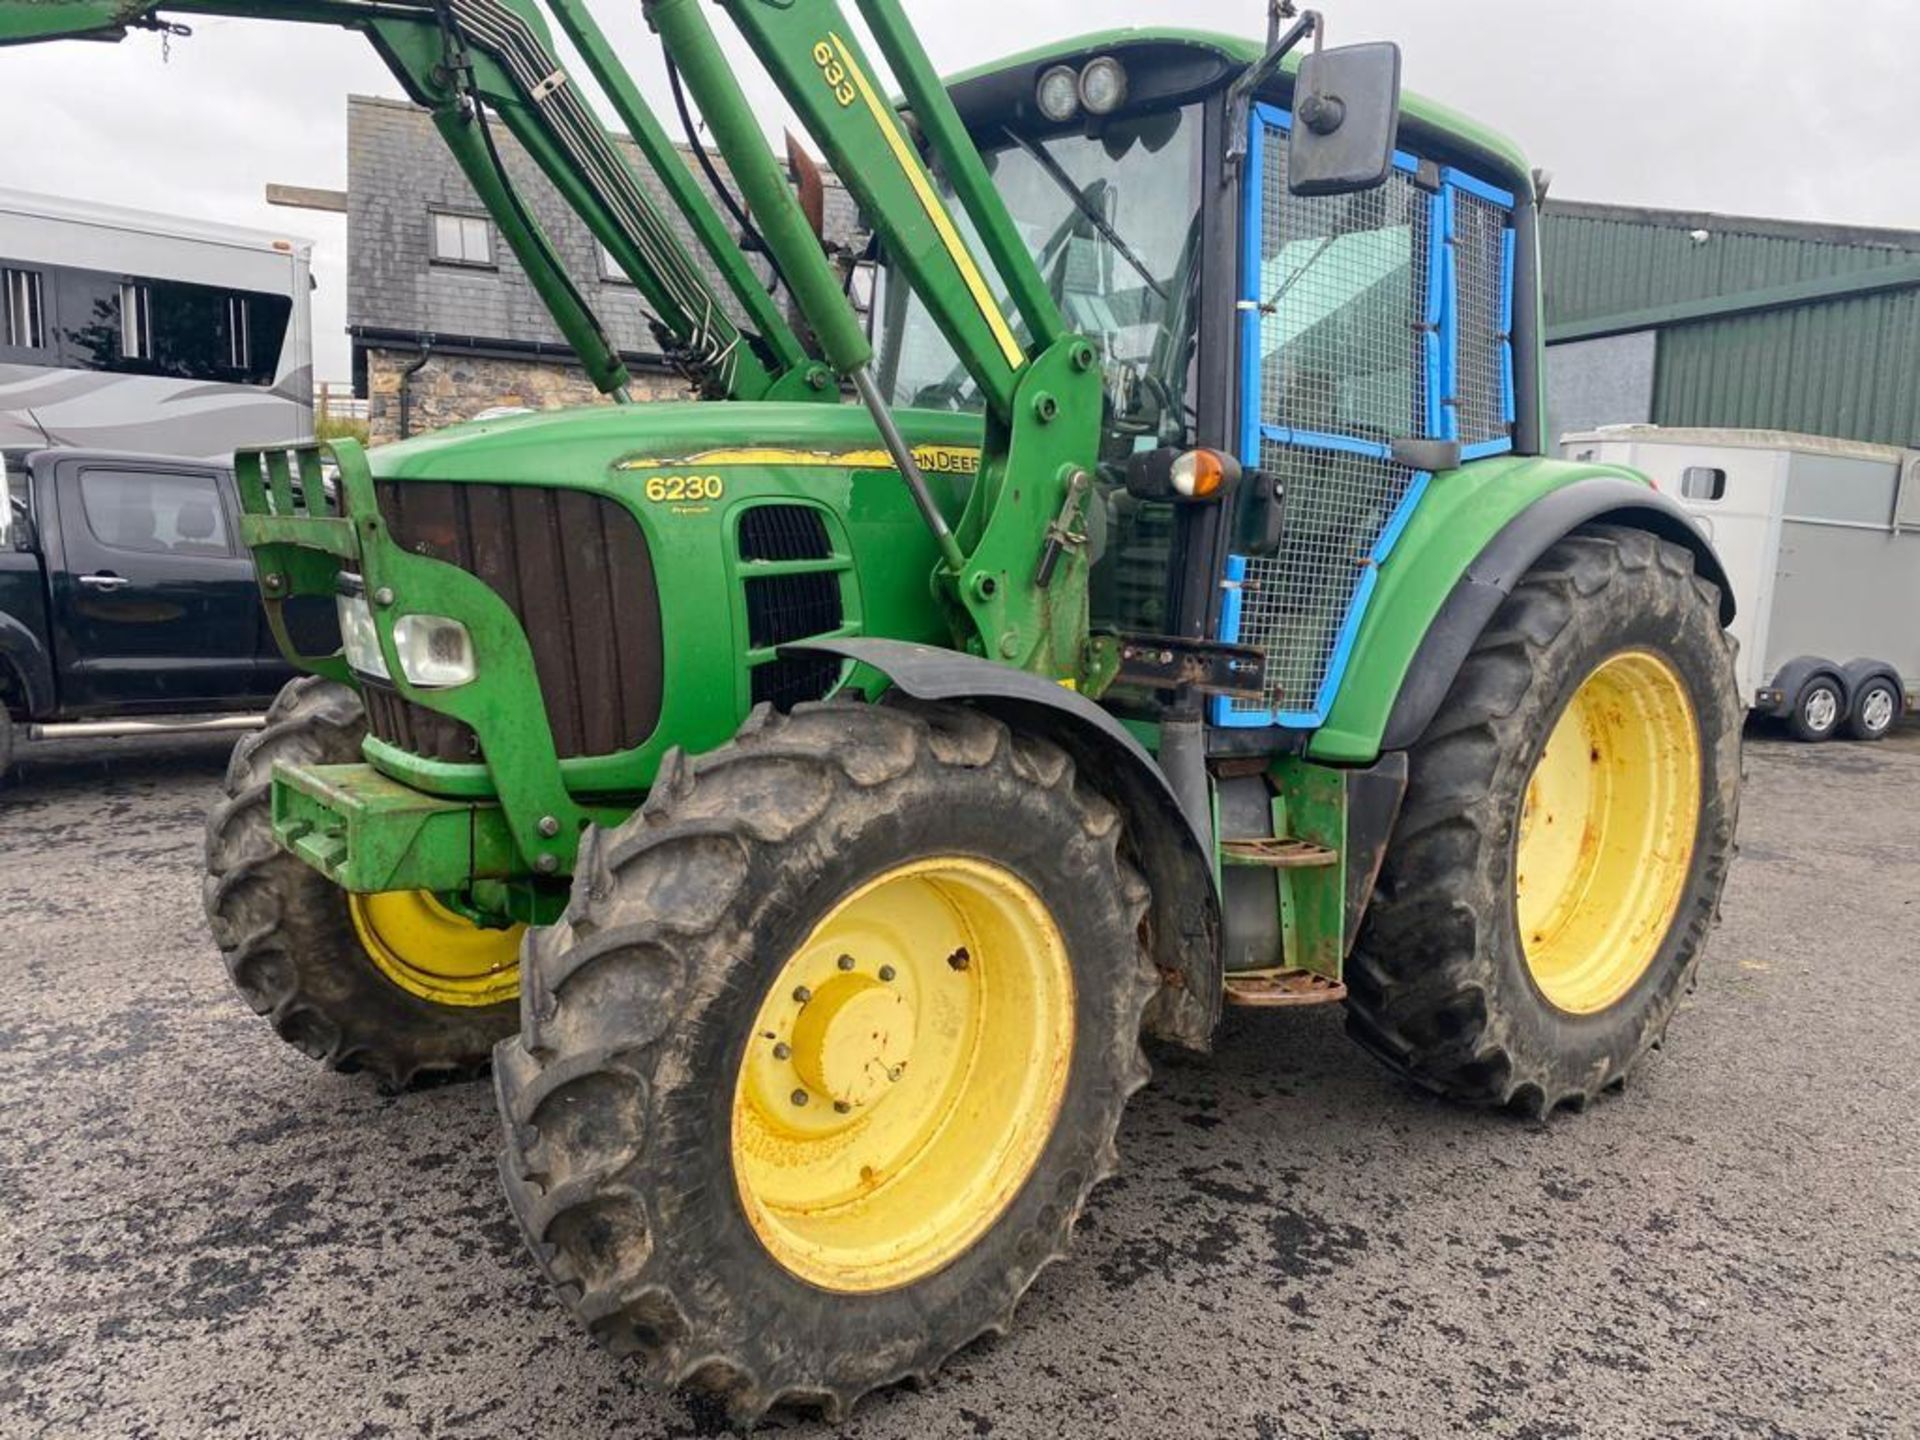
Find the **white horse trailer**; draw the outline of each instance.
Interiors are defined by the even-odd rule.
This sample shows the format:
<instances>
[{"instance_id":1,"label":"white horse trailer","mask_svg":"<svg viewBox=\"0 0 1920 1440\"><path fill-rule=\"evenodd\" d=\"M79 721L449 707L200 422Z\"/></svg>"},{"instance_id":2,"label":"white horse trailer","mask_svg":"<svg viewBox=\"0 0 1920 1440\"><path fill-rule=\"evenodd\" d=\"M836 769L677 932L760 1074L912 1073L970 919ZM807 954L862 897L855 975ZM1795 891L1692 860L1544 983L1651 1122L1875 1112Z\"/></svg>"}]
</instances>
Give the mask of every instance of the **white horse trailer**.
<instances>
[{"instance_id":1,"label":"white horse trailer","mask_svg":"<svg viewBox=\"0 0 1920 1440\"><path fill-rule=\"evenodd\" d=\"M1565 436L1561 448L1568 458L1621 465L1642 472L1694 515L1717 549L1736 594L1741 686L1753 710L1783 720L1796 737L1814 742L1841 734L1876 741L1920 701L1920 451L1772 431L1619 426Z\"/></svg>"},{"instance_id":2,"label":"white horse trailer","mask_svg":"<svg viewBox=\"0 0 1920 1440\"><path fill-rule=\"evenodd\" d=\"M291 443L312 436L311 244L271 233L0 189L0 447L64 446L229 460L236 448Z\"/></svg>"}]
</instances>

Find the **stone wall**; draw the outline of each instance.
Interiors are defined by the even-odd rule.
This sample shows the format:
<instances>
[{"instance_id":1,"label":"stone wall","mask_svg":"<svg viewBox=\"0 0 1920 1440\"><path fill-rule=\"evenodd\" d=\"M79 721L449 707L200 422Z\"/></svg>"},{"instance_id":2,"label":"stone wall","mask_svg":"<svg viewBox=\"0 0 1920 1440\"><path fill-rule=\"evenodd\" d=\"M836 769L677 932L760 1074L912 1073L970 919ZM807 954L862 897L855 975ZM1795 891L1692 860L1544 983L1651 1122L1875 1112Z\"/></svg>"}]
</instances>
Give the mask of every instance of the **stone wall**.
<instances>
[{"instance_id":1,"label":"stone wall","mask_svg":"<svg viewBox=\"0 0 1920 1440\"><path fill-rule=\"evenodd\" d=\"M412 379L412 431L416 435L471 419L488 410L503 407L524 407L542 411L605 402L577 365L541 360L512 360L452 354L434 355ZM418 358L418 351L369 348L366 353L370 438L375 445L399 439L400 385L403 370ZM690 389L675 376L635 373L632 390L638 401L690 399Z\"/></svg>"}]
</instances>

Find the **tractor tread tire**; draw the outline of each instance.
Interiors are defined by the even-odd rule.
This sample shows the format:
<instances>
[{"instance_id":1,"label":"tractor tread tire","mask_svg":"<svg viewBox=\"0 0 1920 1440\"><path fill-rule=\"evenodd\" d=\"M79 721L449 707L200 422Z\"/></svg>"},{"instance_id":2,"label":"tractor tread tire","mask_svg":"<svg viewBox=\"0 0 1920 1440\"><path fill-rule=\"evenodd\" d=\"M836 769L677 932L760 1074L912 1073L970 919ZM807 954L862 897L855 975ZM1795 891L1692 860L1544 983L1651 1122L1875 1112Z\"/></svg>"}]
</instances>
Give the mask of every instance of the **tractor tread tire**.
<instances>
[{"instance_id":1,"label":"tractor tread tire","mask_svg":"<svg viewBox=\"0 0 1920 1440\"><path fill-rule=\"evenodd\" d=\"M513 1002L473 1009L437 1005L400 990L379 973L360 945L342 891L274 841L270 811L272 770L277 759L304 764L357 764L366 728L362 701L351 688L314 676L291 681L269 710L264 727L237 745L225 779L225 794L208 815L203 899L212 932L235 988L284 1041L336 1072L369 1074L387 1089L398 1090L428 1078L467 1079L485 1075L493 1045L513 1030L518 1010Z\"/></svg>"},{"instance_id":2,"label":"tractor tread tire","mask_svg":"<svg viewBox=\"0 0 1920 1440\"><path fill-rule=\"evenodd\" d=\"M1439 712L1412 751L1410 789L1348 970L1348 1033L1391 1068L1422 1087L1465 1103L1520 1109L1541 1118L1558 1108L1582 1109L1600 1093L1619 1087L1642 1056L1659 1043L1682 995L1691 988L1733 856L1739 792L1741 707L1733 677L1734 644L1719 625L1719 591L1694 569L1691 552L1641 531L1591 524L1556 543L1514 588L1478 639ZM1569 1017L1551 1009L1526 978L1512 911L1510 853L1533 758L1572 692L1552 675L1558 658L1613 634L1633 634L1636 627L1694 658L1694 704L1702 713L1702 808L1695 858L1666 944L1630 995L1594 1017Z\"/></svg>"},{"instance_id":3,"label":"tractor tread tire","mask_svg":"<svg viewBox=\"0 0 1920 1440\"><path fill-rule=\"evenodd\" d=\"M1015 1305L1043 1268L1061 1257L1091 1189L1117 1167L1115 1137L1126 1100L1149 1078L1139 1021L1158 984L1147 943L1148 886L1121 857L1122 818L1059 748L964 707L836 702L754 713L731 745L694 761L672 752L644 809L619 828L588 833L567 916L525 942L522 1035L499 1047L494 1078L506 1136L500 1167L509 1201L542 1268L582 1324L613 1352L634 1358L655 1382L680 1390L697 1415L748 1426L778 1404L815 1409L838 1421L872 1390L925 1378L980 1335L1006 1331ZM1091 983L1077 962L1081 1027L1073 1070L1094 1064L1089 1084L1072 1081L1053 1137L1026 1186L994 1227L946 1268L889 1293L833 1295L791 1277L759 1246L734 1197L727 1124L734 1070L702 1059L726 1053L697 1035L738 1010L750 1027L764 958L817 920L820 884L838 885L867 858L836 859L931 796L960 794L1026 807L1004 813L1056 827L1059 875L1073 877L1113 962ZM1086 1024L1090 1006L1102 1017L1096 1034Z\"/></svg>"}]
</instances>

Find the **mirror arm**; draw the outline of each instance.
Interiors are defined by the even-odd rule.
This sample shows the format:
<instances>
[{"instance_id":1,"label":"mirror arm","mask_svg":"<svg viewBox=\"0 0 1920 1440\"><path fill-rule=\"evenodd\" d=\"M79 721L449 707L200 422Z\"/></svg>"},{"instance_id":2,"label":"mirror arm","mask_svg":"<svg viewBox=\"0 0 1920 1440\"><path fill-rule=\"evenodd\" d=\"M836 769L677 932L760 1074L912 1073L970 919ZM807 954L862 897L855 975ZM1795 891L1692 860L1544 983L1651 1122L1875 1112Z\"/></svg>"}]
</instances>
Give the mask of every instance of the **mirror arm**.
<instances>
[{"instance_id":1,"label":"mirror arm","mask_svg":"<svg viewBox=\"0 0 1920 1440\"><path fill-rule=\"evenodd\" d=\"M1316 51L1321 48L1324 34L1324 21L1319 11L1305 11L1283 35L1279 31L1279 21L1292 13L1290 4L1282 3L1274 5L1271 15L1269 48L1262 59L1233 85L1228 96L1229 134L1225 171L1229 179L1235 175L1246 156L1249 143L1249 125L1254 94L1275 74L1286 57L1311 33Z\"/></svg>"}]
</instances>

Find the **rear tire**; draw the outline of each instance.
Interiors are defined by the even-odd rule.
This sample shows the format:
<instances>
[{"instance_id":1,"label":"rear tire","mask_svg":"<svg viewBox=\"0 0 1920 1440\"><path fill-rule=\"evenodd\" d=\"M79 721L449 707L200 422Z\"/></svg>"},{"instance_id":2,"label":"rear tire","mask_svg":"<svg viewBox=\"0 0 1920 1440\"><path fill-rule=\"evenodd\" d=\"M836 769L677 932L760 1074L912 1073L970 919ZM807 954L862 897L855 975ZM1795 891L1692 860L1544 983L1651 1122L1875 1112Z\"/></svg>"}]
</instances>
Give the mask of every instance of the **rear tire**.
<instances>
[{"instance_id":1,"label":"rear tire","mask_svg":"<svg viewBox=\"0 0 1920 1440\"><path fill-rule=\"evenodd\" d=\"M1716 589L1694 572L1690 552L1638 531L1593 525L1558 542L1513 590L1472 650L1440 711L1410 753L1410 789L1348 972L1350 1033L1396 1070L1429 1089L1469 1103L1516 1106L1542 1115L1563 1104L1579 1107L1623 1078L1663 1033L1699 962L1732 858L1738 800L1742 711ZM1571 784L1599 797L1588 811L1567 810L1563 852L1578 882L1544 921L1536 912L1523 939L1520 919L1526 890L1518 861L1553 739L1566 760L1563 721L1598 682L1613 700L1590 713L1639 716L1626 700L1642 682L1654 696L1674 695L1668 730L1649 725L1635 754L1628 731L1577 732ZM1650 829L1646 865L1590 860L1635 834L1634 774L1645 760L1674 778L1640 809L1671 801L1665 829ZM1562 935L1572 935L1570 963L1557 972L1544 961ZM1647 915L1626 934L1606 928L1612 914ZM1669 889L1649 891L1636 877L1651 871L1670 876ZM1579 943L1590 932L1610 939L1586 952ZM1561 921L1569 912L1594 929Z\"/></svg>"},{"instance_id":2,"label":"rear tire","mask_svg":"<svg viewBox=\"0 0 1920 1440\"><path fill-rule=\"evenodd\" d=\"M526 945L523 1035L499 1047L494 1076L506 1133L501 1167L508 1198L536 1256L584 1327L662 1384L688 1387L743 1425L785 1402L843 1417L870 1390L929 1373L982 1333L1002 1330L1038 1271L1060 1255L1092 1187L1116 1167L1115 1135L1125 1101L1148 1078L1138 1030L1157 981L1143 939L1148 887L1120 856L1120 814L1082 781L1064 751L965 708L828 703L781 716L762 707L730 746L694 761L670 757L644 810L616 830L589 833L568 915ZM829 931L834 919L903 872L923 866L976 866L1014 878L1046 916L1070 970L1066 1064L1041 1042L1006 1048L978 1000L1017 973L1019 948L985 939L969 954L908 905L863 930ZM760 1093L784 1107L792 1079L758 1085L767 1058L803 1067L807 1014L837 984L868 987L889 935L917 939L879 979L913 996L915 1019L901 1023L911 1055L844 1110L809 1077L793 1102L794 1137L761 1150ZM912 1266L916 1197L966 1192L983 1167L921 1161L954 1132L1038 1137L972 1226L932 1238L951 1247ZM789 1188L816 1162L860 1178L817 1212L841 1231L789 1250L755 1168L770 1165ZM998 1117L968 1070L940 1071L932 1054L947 1031L976 1037L960 1053L1014 1055L1006 1086L1057 1085L1052 1102ZM980 1096L921 1150L884 1148L885 1127L916 1094ZM793 967L819 949L828 978L795 989ZM930 976L910 975L914 952L932 945ZM790 999L798 1017L784 1033L770 1016ZM817 1120L826 1148L802 1158ZM882 1034L863 1020L854 1047Z\"/></svg>"},{"instance_id":3,"label":"rear tire","mask_svg":"<svg viewBox=\"0 0 1920 1440\"><path fill-rule=\"evenodd\" d=\"M1804 683L1787 718L1787 729L1795 739L1805 743L1821 743L1832 739L1839 731L1847 715L1847 704L1838 679L1827 675L1816 675Z\"/></svg>"},{"instance_id":4,"label":"rear tire","mask_svg":"<svg viewBox=\"0 0 1920 1440\"><path fill-rule=\"evenodd\" d=\"M1885 677L1876 677L1866 682L1856 694L1853 707L1845 722L1845 731L1850 739L1863 742L1876 742L1886 738L1904 711L1905 698L1901 688Z\"/></svg>"},{"instance_id":5,"label":"rear tire","mask_svg":"<svg viewBox=\"0 0 1920 1440\"><path fill-rule=\"evenodd\" d=\"M203 897L212 931L236 988L282 1039L334 1070L369 1073L392 1089L428 1076L471 1077L485 1072L493 1045L517 1026L518 1001L472 1006L433 1003L388 980L362 945L345 893L275 842L270 815L271 775L276 759L303 764L358 764L366 728L362 702L351 688L311 676L291 681L270 710L265 728L241 741L228 768L225 797L209 815Z\"/></svg>"}]
</instances>

